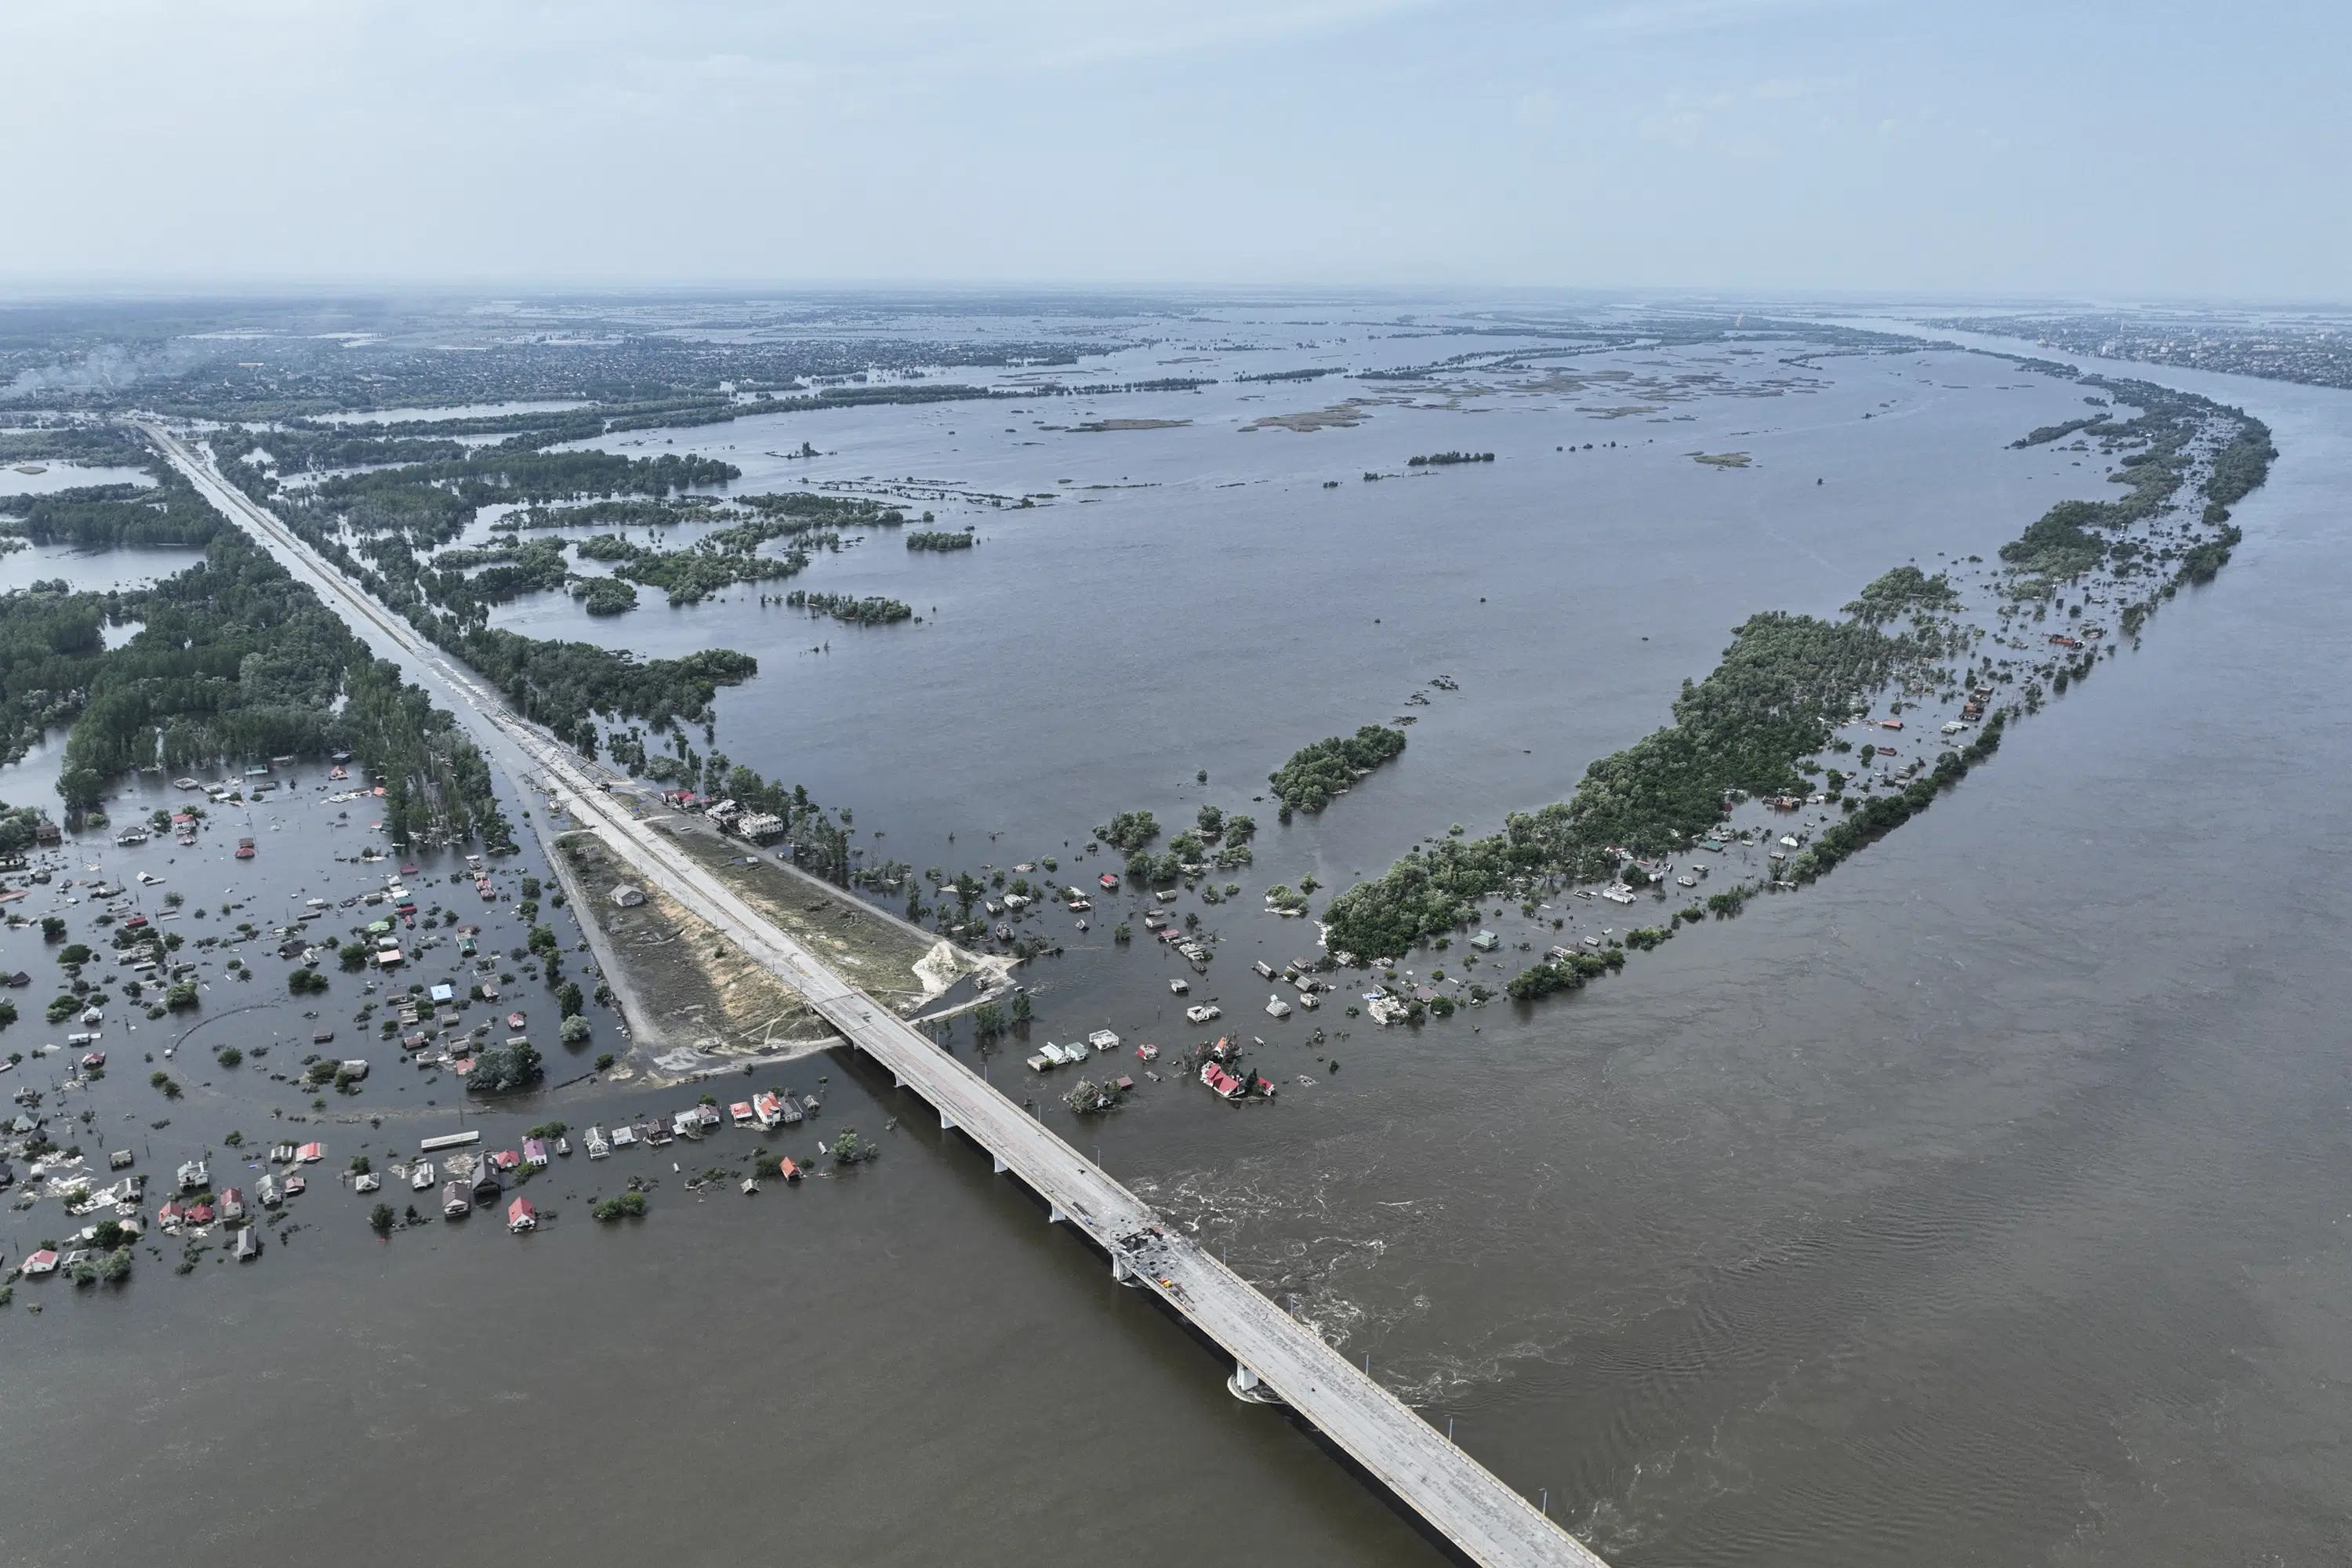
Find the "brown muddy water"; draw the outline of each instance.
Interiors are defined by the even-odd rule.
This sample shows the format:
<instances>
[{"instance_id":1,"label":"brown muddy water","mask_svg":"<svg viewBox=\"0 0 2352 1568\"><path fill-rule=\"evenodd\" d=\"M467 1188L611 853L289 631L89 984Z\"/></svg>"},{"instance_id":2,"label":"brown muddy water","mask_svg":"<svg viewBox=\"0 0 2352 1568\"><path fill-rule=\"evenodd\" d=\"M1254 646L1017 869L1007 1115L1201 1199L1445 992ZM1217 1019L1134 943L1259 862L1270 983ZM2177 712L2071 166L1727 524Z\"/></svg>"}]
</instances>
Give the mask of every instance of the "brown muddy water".
<instances>
[{"instance_id":1,"label":"brown muddy water","mask_svg":"<svg viewBox=\"0 0 2352 1568\"><path fill-rule=\"evenodd\" d=\"M2283 454L2221 579L2165 606L2144 642L2011 733L1998 759L1926 814L1803 894L1758 901L1567 1001L1466 1014L1416 1034L1359 1028L1321 1054L1244 1015L1286 1092L1240 1112L1168 1085L1074 1136L1420 1405L1620 1564L2308 1563L2352 1557L2352 1068L2347 1066L2347 776L2352 400L2315 390L2157 373L2269 419ZM300 1553L380 1563L447 1555L727 1563L756 1550L821 1563L1434 1563L1435 1552L1280 1414L1230 1399L1221 1366L912 1103L854 1063L818 1058L787 1081L828 1078L825 1117L777 1144L800 1153L846 1123L883 1139L876 1165L785 1192L686 1194L669 1152L564 1163L530 1190L555 1219L525 1240L478 1217L372 1239L359 1201L326 1182L257 1263L152 1264L120 1293L22 1283L0 1321L0 1401L12 1439L0 1489L14 1561L229 1564ZM1409 631L1475 695L1478 647L1496 665L1472 735L1523 697L1534 738L1467 754L1423 723L1393 780L1262 844L1252 889L1310 865L1375 871L1418 837L1559 795L1594 752L1633 740L1749 609L1830 608L1888 564L2009 537L2047 500L2021 481L1949 543L1968 495L1920 501L1898 462L1860 500L1747 500L1693 521L1663 566L1654 543L1592 544L1584 618L1519 605L1514 637L1476 641L1400 592ZM1036 780L1024 854L1123 805L1188 809L1192 755L1136 762L1116 726L1093 738L1116 779L1070 784L1079 738L1013 725L1028 754L895 771L873 819L911 837L994 810L1016 773ZM1261 753L1385 716L1367 695L1437 672L1362 645L1308 659L1307 637L1247 689ZM1138 947L1040 964L1039 1034L1165 1028L1161 958ZM1956 486L2064 399L2023 392L1945 445L1910 421ZM490 1121L495 1133L559 1112L575 1126L685 1100L571 1089ZM1230 1000L1253 993L1241 964L1306 944L1297 926L1234 922L1215 978ZM1076 708L1137 700L1097 659L1032 647ZM595 1226L584 1201L634 1172L659 1180L643 1225ZM1498 552L1566 527L1496 503ZM1867 449L1857 413L1803 434L1823 455ZM381 1151L413 1122L330 1130L331 1171L359 1139ZM1213 668L1238 660L1232 627L1202 642ZM1492 807L1444 804L1475 773Z\"/></svg>"}]
</instances>

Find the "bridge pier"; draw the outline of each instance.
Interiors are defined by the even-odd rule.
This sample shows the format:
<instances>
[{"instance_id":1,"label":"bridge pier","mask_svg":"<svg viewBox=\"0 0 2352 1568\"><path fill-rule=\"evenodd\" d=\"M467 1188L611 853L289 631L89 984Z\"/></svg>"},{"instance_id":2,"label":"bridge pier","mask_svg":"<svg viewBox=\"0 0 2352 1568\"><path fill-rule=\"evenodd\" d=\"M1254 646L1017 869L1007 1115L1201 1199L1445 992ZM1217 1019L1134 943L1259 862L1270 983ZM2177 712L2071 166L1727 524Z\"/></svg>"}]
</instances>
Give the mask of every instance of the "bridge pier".
<instances>
[{"instance_id":1,"label":"bridge pier","mask_svg":"<svg viewBox=\"0 0 2352 1568\"><path fill-rule=\"evenodd\" d=\"M1114 1250L1111 1256L1112 1275L1115 1281L1129 1288L1140 1289L1143 1281L1123 1254Z\"/></svg>"},{"instance_id":2,"label":"bridge pier","mask_svg":"<svg viewBox=\"0 0 2352 1568\"><path fill-rule=\"evenodd\" d=\"M944 1131L955 1130L956 1124L948 1111L942 1108L940 1111L940 1130Z\"/></svg>"},{"instance_id":3,"label":"bridge pier","mask_svg":"<svg viewBox=\"0 0 2352 1568\"><path fill-rule=\"evenodd\" d=\"M1059 1206L1049 1200L1049 1224L1065 1222L1068 1217Z\"/></svg>"},{"instance_id":4,"label":"bridge pier","mask_svg":"<svg viewBox=\"0 0 2352 1568\"><path fill-rule=\"evenodd\" d=\"M1227 1380L1228 1391L1236 1398L1248 1403L1276 1405L1284 1402L1271 1390L1265 1386L1256 1372L1245 1363L1236 1361L1234 1373Z\"/></svg>"}]
</instances>

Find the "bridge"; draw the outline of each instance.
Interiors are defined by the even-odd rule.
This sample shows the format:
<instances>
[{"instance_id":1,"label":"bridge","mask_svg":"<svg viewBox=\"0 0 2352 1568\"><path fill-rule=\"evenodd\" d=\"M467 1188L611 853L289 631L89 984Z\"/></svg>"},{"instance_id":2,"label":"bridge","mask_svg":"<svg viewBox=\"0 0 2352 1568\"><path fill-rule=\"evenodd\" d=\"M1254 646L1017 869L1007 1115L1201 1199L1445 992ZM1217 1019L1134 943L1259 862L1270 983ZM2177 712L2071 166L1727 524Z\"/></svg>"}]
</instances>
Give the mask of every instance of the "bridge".
<instances>
[{"instance_id":1,"label":"bridge","mask_svg":"<svg viewBox=\"0 0 2352 1568\"><path fill-rule=\"evenodd\" d=\"M1479 1568L1606 1568L1601 1560L1307 1327L1177 1230L1143 1202L961 1061L847 983L793 937L766 920L704 867L617 803L568 750L528 725L471 672L439 652L261 507L220 477L208 456L150 422L139 426L192 484L374 644L390 645L428 686L438 686L513 776L541 774L567 795L570 815L671 899L723 931L938 1114L942 1130L957 1130L1044 1200L1050 1222L1066 1225L1108 1259L1116 1279L1156 1294L1234 1360L1229 1386L1239 1396L1287 1405Z\"/></svg>"}]
</instances>

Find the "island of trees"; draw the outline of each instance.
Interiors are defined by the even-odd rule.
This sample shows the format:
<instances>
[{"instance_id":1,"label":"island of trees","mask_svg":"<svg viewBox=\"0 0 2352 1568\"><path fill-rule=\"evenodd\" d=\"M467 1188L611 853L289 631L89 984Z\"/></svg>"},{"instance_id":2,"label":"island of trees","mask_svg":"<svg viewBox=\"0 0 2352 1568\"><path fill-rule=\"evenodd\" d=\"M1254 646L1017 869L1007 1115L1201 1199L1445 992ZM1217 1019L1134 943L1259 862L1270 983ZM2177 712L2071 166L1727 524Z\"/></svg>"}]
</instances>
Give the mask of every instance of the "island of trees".
<instances>
[{"instance_id":1,"label":"island of trees","mask_svg":"<svg viewBox=\"0 0 2352 1568\"><path fill-rule=\"evenodd\" d=\"M1320 812L1336 795L1345 793L1354 782L1402 752L1407 743L1403 731L1368 723L1351 736L1328 738L1297 751L1268 780L1286 815L1295 810Z\"/></svg>"},{"instance_id":2,"label":"island of trees","mask_svg":"<svg viewBox=\"0 0 2352 1568\"><path fill-rule=\"evenodd\" d=\"M888 597L807 593L796 590L785 596L787 605L850 624L866 626L892 624L908 619L914 615L910 605Z\"/></svg>"}]
</instances>

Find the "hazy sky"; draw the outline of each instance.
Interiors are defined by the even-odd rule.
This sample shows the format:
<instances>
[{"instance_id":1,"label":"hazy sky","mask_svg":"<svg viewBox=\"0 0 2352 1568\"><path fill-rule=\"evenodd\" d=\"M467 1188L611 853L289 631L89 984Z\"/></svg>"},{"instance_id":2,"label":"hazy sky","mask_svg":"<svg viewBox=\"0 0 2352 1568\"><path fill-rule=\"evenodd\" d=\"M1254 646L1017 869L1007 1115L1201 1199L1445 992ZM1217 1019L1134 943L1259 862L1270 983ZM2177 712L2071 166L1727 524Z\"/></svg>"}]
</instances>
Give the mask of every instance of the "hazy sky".
<instances>
[{"instance_id":1,"label":"hazy sky","mask_svg":"<svg viewBox=\"0 0 2352 1568\"><path fill-rule=\"evenodd\" d=\"M492 286L993 282L1172 285L1431 283L2340 301L2351 295L2352 23L2343 4L1819 0L1238 0L610 4L322 0L0 0L0 146L7 156L0 287L47 291L132 285L396 282Z\"/></svg>"}]
</instances>

